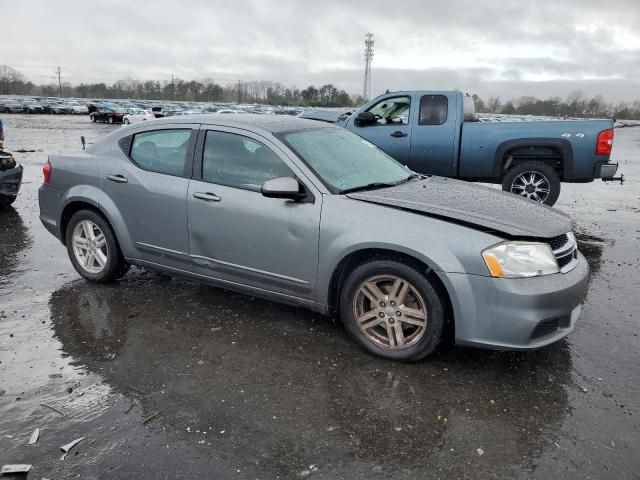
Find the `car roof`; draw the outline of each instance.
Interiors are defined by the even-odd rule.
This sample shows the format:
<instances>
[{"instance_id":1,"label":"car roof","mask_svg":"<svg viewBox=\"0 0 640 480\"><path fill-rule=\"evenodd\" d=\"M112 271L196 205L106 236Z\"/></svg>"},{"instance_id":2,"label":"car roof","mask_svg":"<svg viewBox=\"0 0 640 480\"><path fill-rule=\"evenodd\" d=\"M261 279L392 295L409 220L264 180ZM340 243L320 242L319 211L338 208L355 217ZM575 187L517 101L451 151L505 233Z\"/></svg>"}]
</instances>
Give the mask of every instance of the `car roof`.
<instances>
[{"instance_id":1,"label":"car roof","mask_svg":"<svg viewBox=\"0 0 640 480\"><path fill-rule=\"evenodd\" d=\"M199 123L205 125L225 126L248 129L261 129L273 134L283 132L332 128L340 128L329 124L316 121L299 118L294 116L272 115L249 114L241 115L208 115L192 115L154 120L154 124Z\"/></svg>"}]
</instances>

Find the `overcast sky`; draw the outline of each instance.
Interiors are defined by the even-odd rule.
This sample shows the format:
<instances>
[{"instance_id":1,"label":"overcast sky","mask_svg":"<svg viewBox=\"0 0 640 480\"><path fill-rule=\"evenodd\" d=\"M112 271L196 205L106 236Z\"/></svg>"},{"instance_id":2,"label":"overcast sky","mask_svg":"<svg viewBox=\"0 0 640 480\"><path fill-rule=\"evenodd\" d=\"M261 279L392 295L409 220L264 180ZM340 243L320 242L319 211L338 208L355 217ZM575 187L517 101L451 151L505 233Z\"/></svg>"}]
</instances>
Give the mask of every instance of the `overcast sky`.
<instances>
[{"instance_id":1,"label":"overcast sky","mask_svg":"<svg viewBox=\"0 0 640 480\"><path fill-rule=\"evenodd\" d=\"M210 77L221 83L243 80L272 80L303 88L310 84L331 83L352 93L362 92L364 34L369 31L375 34L375 56L373 62L373 93L402 89L456 89L507 98L525 95L566 96L571 90L582 89L589 95L602 94L608 101L640 100L640 0L593 1L589 0L538 0L454 1L403 0L394 2L371 0L241 0L225 1L203 0L108 0L1 0L0 11L3 26L0 62L20 70L35 83L51 82L55 66L61 65L64 82L111 82L127 76L140 79L170 79L172 74L185 79Z\"/></svg>"}]
</instances>

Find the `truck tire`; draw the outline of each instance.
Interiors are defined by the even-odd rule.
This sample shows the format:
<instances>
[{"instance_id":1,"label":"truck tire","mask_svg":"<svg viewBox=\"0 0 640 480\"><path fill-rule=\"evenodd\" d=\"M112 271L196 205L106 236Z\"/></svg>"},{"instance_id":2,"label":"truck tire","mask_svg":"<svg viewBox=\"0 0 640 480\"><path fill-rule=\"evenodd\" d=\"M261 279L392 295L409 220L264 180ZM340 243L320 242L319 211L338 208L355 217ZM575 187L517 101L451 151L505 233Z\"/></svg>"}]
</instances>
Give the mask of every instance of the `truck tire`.
<instances>
[{"instance_id":1,"label":"truck tire","mask_svg":"<svg viewBox=\"0 0 640 480\"><path fill-rule=\"evenodd\" d=\"M502 190L551 206L555 204L560 194L561 186L560 178L557 172L553 167L542 161L524 161L518 163L507 172L502 181Z\"/></svg>"},{"instance_id":2,"label":"truck tire","mask_svg":"<svg viewBox=\"0 0 640 480\"><path fill-rule=\"evenodd\" d=\"M348 277L340 289L340 317L347 331L357 344L370 353L387 359L410 362L419 360L432 353L441 341L445 319L443 302L431 282L425 275L408 264L389 259L380 259L365 263L356 268Z\"/></svg>"}]
</instances>

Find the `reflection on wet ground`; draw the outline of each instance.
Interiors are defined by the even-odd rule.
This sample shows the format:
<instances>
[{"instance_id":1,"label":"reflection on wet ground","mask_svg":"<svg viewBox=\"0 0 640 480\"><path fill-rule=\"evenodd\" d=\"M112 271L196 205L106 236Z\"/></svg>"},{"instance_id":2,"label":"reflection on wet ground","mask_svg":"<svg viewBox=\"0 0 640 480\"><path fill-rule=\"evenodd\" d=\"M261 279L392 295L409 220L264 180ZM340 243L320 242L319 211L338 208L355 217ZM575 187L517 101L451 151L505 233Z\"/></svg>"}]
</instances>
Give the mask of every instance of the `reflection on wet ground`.
<instances>
[{"instance_id":1,"label":"reflection on wet ground","mask_svg":"<svg viewBox=\"0 0 640 480\"><path fill-rule=\"evenodd\" d=\"M446 478L636 478L640 467L640 406L637 303L640 274L639 184L636 142L640 132L620 132L615 141L629 179L623 189L597 184L564 187L559 207L575 219L579 247L589 261L592 276L583 314L575 331L566 339L546 349L525 353L495 352L444 346L431 359L415 364L400 364L374 358L357 349L339 324L313 313L135 269L116 285L98 286L80 280L67 261L65 249L39 225L36 192L43 149L53 152L76 149L80 133L91 139L109 127L87 125L80 119L15 116L6 121L18 146L30 151L17 158L25 165L25 186L14 208L0 214L0 380L0 463L34 463L33 478ZM59 446L81 436L87 438L62 462ZM36 426L42 430L37 446L26 447L27 439ZM67 122L65 136L52 123Z\"/></svg>"},{"instance_id":2,"label":"reflection on wet ground","mask_svg":"<svg viewBox=\"0 0 640 480\"><path fill-rule=\"evenodd\" d=\"M55 332L65 350L118 391L140 402L146 412L160 411L162 424L186 440L200 439L217 452L233 458L239 455L265 474L298 475L302 465L313 465L364 476L373 470L409 474L446 459L453 460L483 447L489 453L484 461L489 464L505 454L511 464L500 467L518 467L535 457L559 428L568 409L565 387L570 380L571 361L566 344L526 354L448 348L429 362L410 365L396 364L374 358L356 350L340 326L308 312L187 282L164 280L153 274L137 274L108 289L78 280L53 293L50 304ZM498 450L489 447L499 439L507 442ZM158 298L171 298L170 303L158 302Z\"/></svg>"}]
</instances>

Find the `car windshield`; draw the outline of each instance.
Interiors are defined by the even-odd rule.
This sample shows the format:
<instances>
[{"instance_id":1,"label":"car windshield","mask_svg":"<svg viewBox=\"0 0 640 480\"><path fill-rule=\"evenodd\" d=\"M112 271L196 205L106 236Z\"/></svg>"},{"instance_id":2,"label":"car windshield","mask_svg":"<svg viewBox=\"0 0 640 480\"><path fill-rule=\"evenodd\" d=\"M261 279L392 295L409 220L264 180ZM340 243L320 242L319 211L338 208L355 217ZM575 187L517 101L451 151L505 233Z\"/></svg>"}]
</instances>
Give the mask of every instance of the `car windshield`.
<instances>
[{"instance_id":1,"label":"car windshield","mask_svg":"<svg viewBox=\"0 0 640 480\"><path fill-rule=\"evenodd\" d=\"M346 193L350 191L380 188L399 184L405 182L414 177L414 173L366 140L344 129L328 129L306 130L280 134L277 136L292 149L323 181L334 193Z\"/></svg>"}]
</instances>

